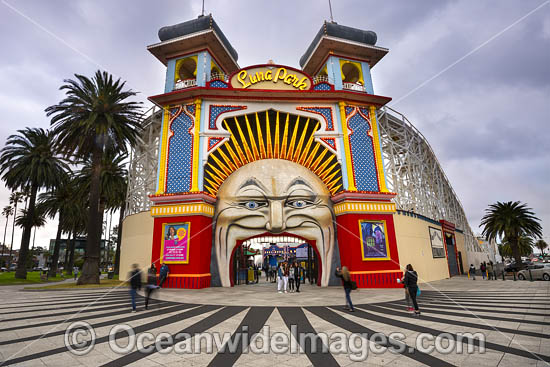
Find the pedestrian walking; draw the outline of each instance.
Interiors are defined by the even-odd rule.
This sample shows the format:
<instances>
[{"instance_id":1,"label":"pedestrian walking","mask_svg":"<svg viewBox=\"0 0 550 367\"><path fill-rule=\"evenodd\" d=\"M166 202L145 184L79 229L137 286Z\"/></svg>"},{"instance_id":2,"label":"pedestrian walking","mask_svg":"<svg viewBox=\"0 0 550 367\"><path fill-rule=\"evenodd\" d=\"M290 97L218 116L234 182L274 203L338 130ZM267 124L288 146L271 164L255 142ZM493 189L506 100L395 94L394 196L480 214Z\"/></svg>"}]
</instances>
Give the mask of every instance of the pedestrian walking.
<instances>
[{"instance_id":1,"label":"pedestrian walking","mask_svg":"<svg viewBox=\"0 0 550 367\"><path fill-rule=\"evenodd\" d=\"M166 280L168 276L169 272L169 268L167 264L165 263L163 263L160 269L159 276L160 274L159 288L163 286L163 284Z\"/></svg>"},{"instance_id":2,"label":"pedestrian walking","mask_svg":"<svg viewBox=\"0 0 550 367\"><path fill-rule=\"evenodd\" d=\"M487 267L487 270L488 280L492 280L494 275L493 273L494 271L492 262L489 262L486 267Z\"/></svg>"},{"instance_id":3,"label":"pedestrian walking","mask_svg":"<svg viewBox=\"0 0 550 367\"><path fill-rule=\"evenodd\" d=\"M148 309L149 300L151 297L154 291L160 287L157 285L157 281L156 270L154 263L148 271L147 284L145 288L145 309Z\"/></svg>"},{"instance_id":4,"label":"pedestrian walking","mask_svg":"<svg viewBox=\"0 0 550 367\"><path fill-rule=\"evenodd\" d=\"M141 271L138 266L138 264L133 264L131 273L129 274L130 284L130 291L132 306L132 312L136 312L137 311L136 306L136 298L137 290L140 290L142 285L141 278Z\"/></svg>"},{"instance_id":5,"label":"pedestrian walking","mask_svg":"<svg viewBox=\"0 0 550 367\"><path fill-rule=\"evenodd\" d=\"M345 292L346 301L346 305L345 309L351 311L349 312L354 312L354 308L351 299L351 295L350 297L351 292L354 287L354 282L351 281L351 276L347 267L344 265L340 271L340 268L336 268L335 275L342 279Z\"/></svg>"},{"instance_id":6,"label":"pedestrian walking","mask_svg":"<svg viewBox=\"0 0 550 367\"><path fill-rule=\"evenodd\" d=\"M287 262L283 263L283 277L284 293L288 293L288 289L289 273L289 267Z\"/></svg>"},{"instance_id":7,"label":"pedestrian walking","mask_svg":"<svg viewBox=\"0 0 550 367\"><path fill-rule=\"evenodd\" d=\"M481 273L483 279L485 279L487 274L486 273L487 270L486 263L484 262L480 265L480 269Z\"/></svg>"},{"instance_id":8,"label":"pedestrian walking","mask_svg":"<svg viewBox=\"0 0 550 367\"><path fill-rule=\"evenodd\" d=\"M296 288L296 292L300 292L301 277L302 271L303 270L301 266L299 264L295 263L294 264L294 277Z\"/></svg>"},{"instance_id":9,"label":"pedestrian walking","mask_svg":"<svg viewBox=\"0 0 550 367\"><path fill-rule=\"evenodd\" d=\"M294 275L295 267L294 269L294 264L291 265L289 269L289 277L288 281L289 289L290 292L294 292L294 279L295 279Z\"/></svg>"},{"instance_id":10,"label":"pedestrian walking","mask_svg":"<svg viewBox=\"0 0 550 367\"><path fill-rule=\"evenodd\" d=\"M79 272L79 268L75 266L73 269L74 279L75 280L77 280Z\"/></svg>"},{"instance_id":11,"label":"pedestrian walking","mask_svg":"<svg viewBox=\"0 0 550 367\"><path fill-rule=\"evenodd\" d=\"M411 300L408 288L407 287L404 282L404 275L403 278L398 279L398 283L402 283L404 287L405 293L405 299L407 306L407 311L411 312L412 311L415 309L412 307Z\"/></svg>"},{"instance_id":12,"label":"pedestrian walking","mask_svg":"<svg viewBox=\"0 0 550 367\"><path fill-rule=\"evenodd\" d=\"M277 269L277 285L278 293L282 293L283 283L283 272L282 265L283 264L279 263Z\"/></svg>"},{"instance_id":13,"label":"pedestrian walking","mask_svg":"<svg viewBox=\"0 0 550 367\"><path fill-rule=\"evenodd\" d=\"M406 270L403 283L408 288L409 294L414 306L415 315L420 315L420 312L416 298L419 292L419 289L417 284L418 278L418 274L413 268L411 264L406 265Z\"/></svg>"},{"instance_id":14,"label":"pedestrian walking","mask_svg":"<svg viewBox=\"0 0 550 367\"><path fill-rule=\"evenodd\" d=\"M475 275L476 271L474 266L472 263L469 269L470 278L473 280L477 279L475 277Z\"/></svg>"}]
</instances>

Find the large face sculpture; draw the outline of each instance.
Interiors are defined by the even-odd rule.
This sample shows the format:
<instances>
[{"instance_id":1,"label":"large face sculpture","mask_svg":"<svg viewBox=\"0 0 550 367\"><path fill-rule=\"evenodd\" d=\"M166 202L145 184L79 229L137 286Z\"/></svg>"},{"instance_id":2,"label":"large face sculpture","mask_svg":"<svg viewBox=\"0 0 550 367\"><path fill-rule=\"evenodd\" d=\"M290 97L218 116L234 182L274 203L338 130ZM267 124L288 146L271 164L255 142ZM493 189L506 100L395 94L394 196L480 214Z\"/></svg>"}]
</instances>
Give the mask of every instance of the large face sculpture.
<instances>
[{"instance_id":1,"label":"large face sculpture","mask_svg":"<svg viewBox=\"0 0 550 367\"><path fill-rule=\"evenodd\" d=\"M313 172L298 164L289 161L276 159L268 159L252 162L238 169L227 178L218 190L218 201L216 210L215 247L213 253L217 262L221 285L230 286L230 266L231 256L237 241L268 233L275 235L279 234L294 235L310 240L314 240L322 261L321 286L328 286L331 271L335 237L332 206L329 192L324 184Z\"/></svg>"}]
</instances>

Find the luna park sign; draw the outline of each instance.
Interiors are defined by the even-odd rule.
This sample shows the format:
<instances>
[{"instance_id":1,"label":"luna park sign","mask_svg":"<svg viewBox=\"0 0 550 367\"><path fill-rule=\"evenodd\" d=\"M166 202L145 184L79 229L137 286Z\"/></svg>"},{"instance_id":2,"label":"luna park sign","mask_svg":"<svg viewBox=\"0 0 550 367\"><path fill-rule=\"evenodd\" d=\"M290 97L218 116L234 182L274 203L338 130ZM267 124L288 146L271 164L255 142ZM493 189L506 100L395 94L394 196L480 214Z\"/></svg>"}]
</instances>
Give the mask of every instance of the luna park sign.
<instances>
[{"instance_id":1,"label":"luna park sign","mask_svg":"<svg viewBox=\"0 0 550 367\"><path fill-rule=\"evenodd\" d=\"M231 76L230 83L233 88L242 89L265 89L288 90L309 90L312 85L311 78L305 74L295 69L284 66L270 65L254 66L240 70Z\"/></svg>"}]
</instances>

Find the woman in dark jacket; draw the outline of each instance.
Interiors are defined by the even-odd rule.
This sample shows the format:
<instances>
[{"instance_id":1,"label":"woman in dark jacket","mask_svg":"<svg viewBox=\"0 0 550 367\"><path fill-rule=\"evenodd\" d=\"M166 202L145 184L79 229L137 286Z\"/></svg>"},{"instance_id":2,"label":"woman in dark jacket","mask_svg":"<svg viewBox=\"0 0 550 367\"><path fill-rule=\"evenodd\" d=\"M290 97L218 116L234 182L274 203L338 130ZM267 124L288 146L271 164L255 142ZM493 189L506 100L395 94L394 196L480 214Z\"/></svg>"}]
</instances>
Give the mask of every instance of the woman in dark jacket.
<instances>
[{"instance_id":1,"label":"woman in dark jacket","mask_svg":"<svg viewBox=\"0 0 550 367\"><path fill-rule=\"evenodd\" d=\"M340 278L342 279L346 297L346 305L345 309L347 309L351 312L354 312L354 310L350 295L352 288L352 283L350 274L348 269L345 265L341 270L338 268L336 268L335 275Z\"/></svg>"},{"instance_id":2,"label":"woman in dark jacket","mask_svg":"<svg viewBox=\"0 0 550 367\"><path fill-rule=\"evenodd\" d=\"M420 313L416 298L417 297L418 287L417 283L418 279L417 273L413 268L411 264L406 265L406 270L403 281L404 285L408 290L415 309L415 315L420 315Z\"/></svg>"}]
</instances>

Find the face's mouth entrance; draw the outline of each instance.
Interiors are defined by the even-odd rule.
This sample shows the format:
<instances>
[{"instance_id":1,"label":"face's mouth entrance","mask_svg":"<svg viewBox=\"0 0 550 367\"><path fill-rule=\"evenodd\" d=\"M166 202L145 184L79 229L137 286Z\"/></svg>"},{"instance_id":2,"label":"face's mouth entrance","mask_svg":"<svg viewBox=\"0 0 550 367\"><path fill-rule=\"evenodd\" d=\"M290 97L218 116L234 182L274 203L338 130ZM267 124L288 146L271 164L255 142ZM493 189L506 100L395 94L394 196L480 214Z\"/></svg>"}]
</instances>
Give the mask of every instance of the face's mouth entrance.
<instances>
[{"instance_id":1,"label":"face's mouth entrance","mask_svg":"<svg viewBox=\"0 0 550 367\"><path fill-rule=\"evenodd\" d=\"M270 282L275 284L277 276L267 277L271 272L276 273L278 264L285 262L289 265L295 263L303 268L302 282L320 285L322 265L316 244L317 240L310 240L292 233L274 234L268 232L241 240L237 240L231 255L230 266L230 278L231 286L243 284L252 284L259 283L262 272L266 274L262 279L262 283ZM257 269L261 272L250 274L249 269Z\"/></svg>"}]
</instances>

